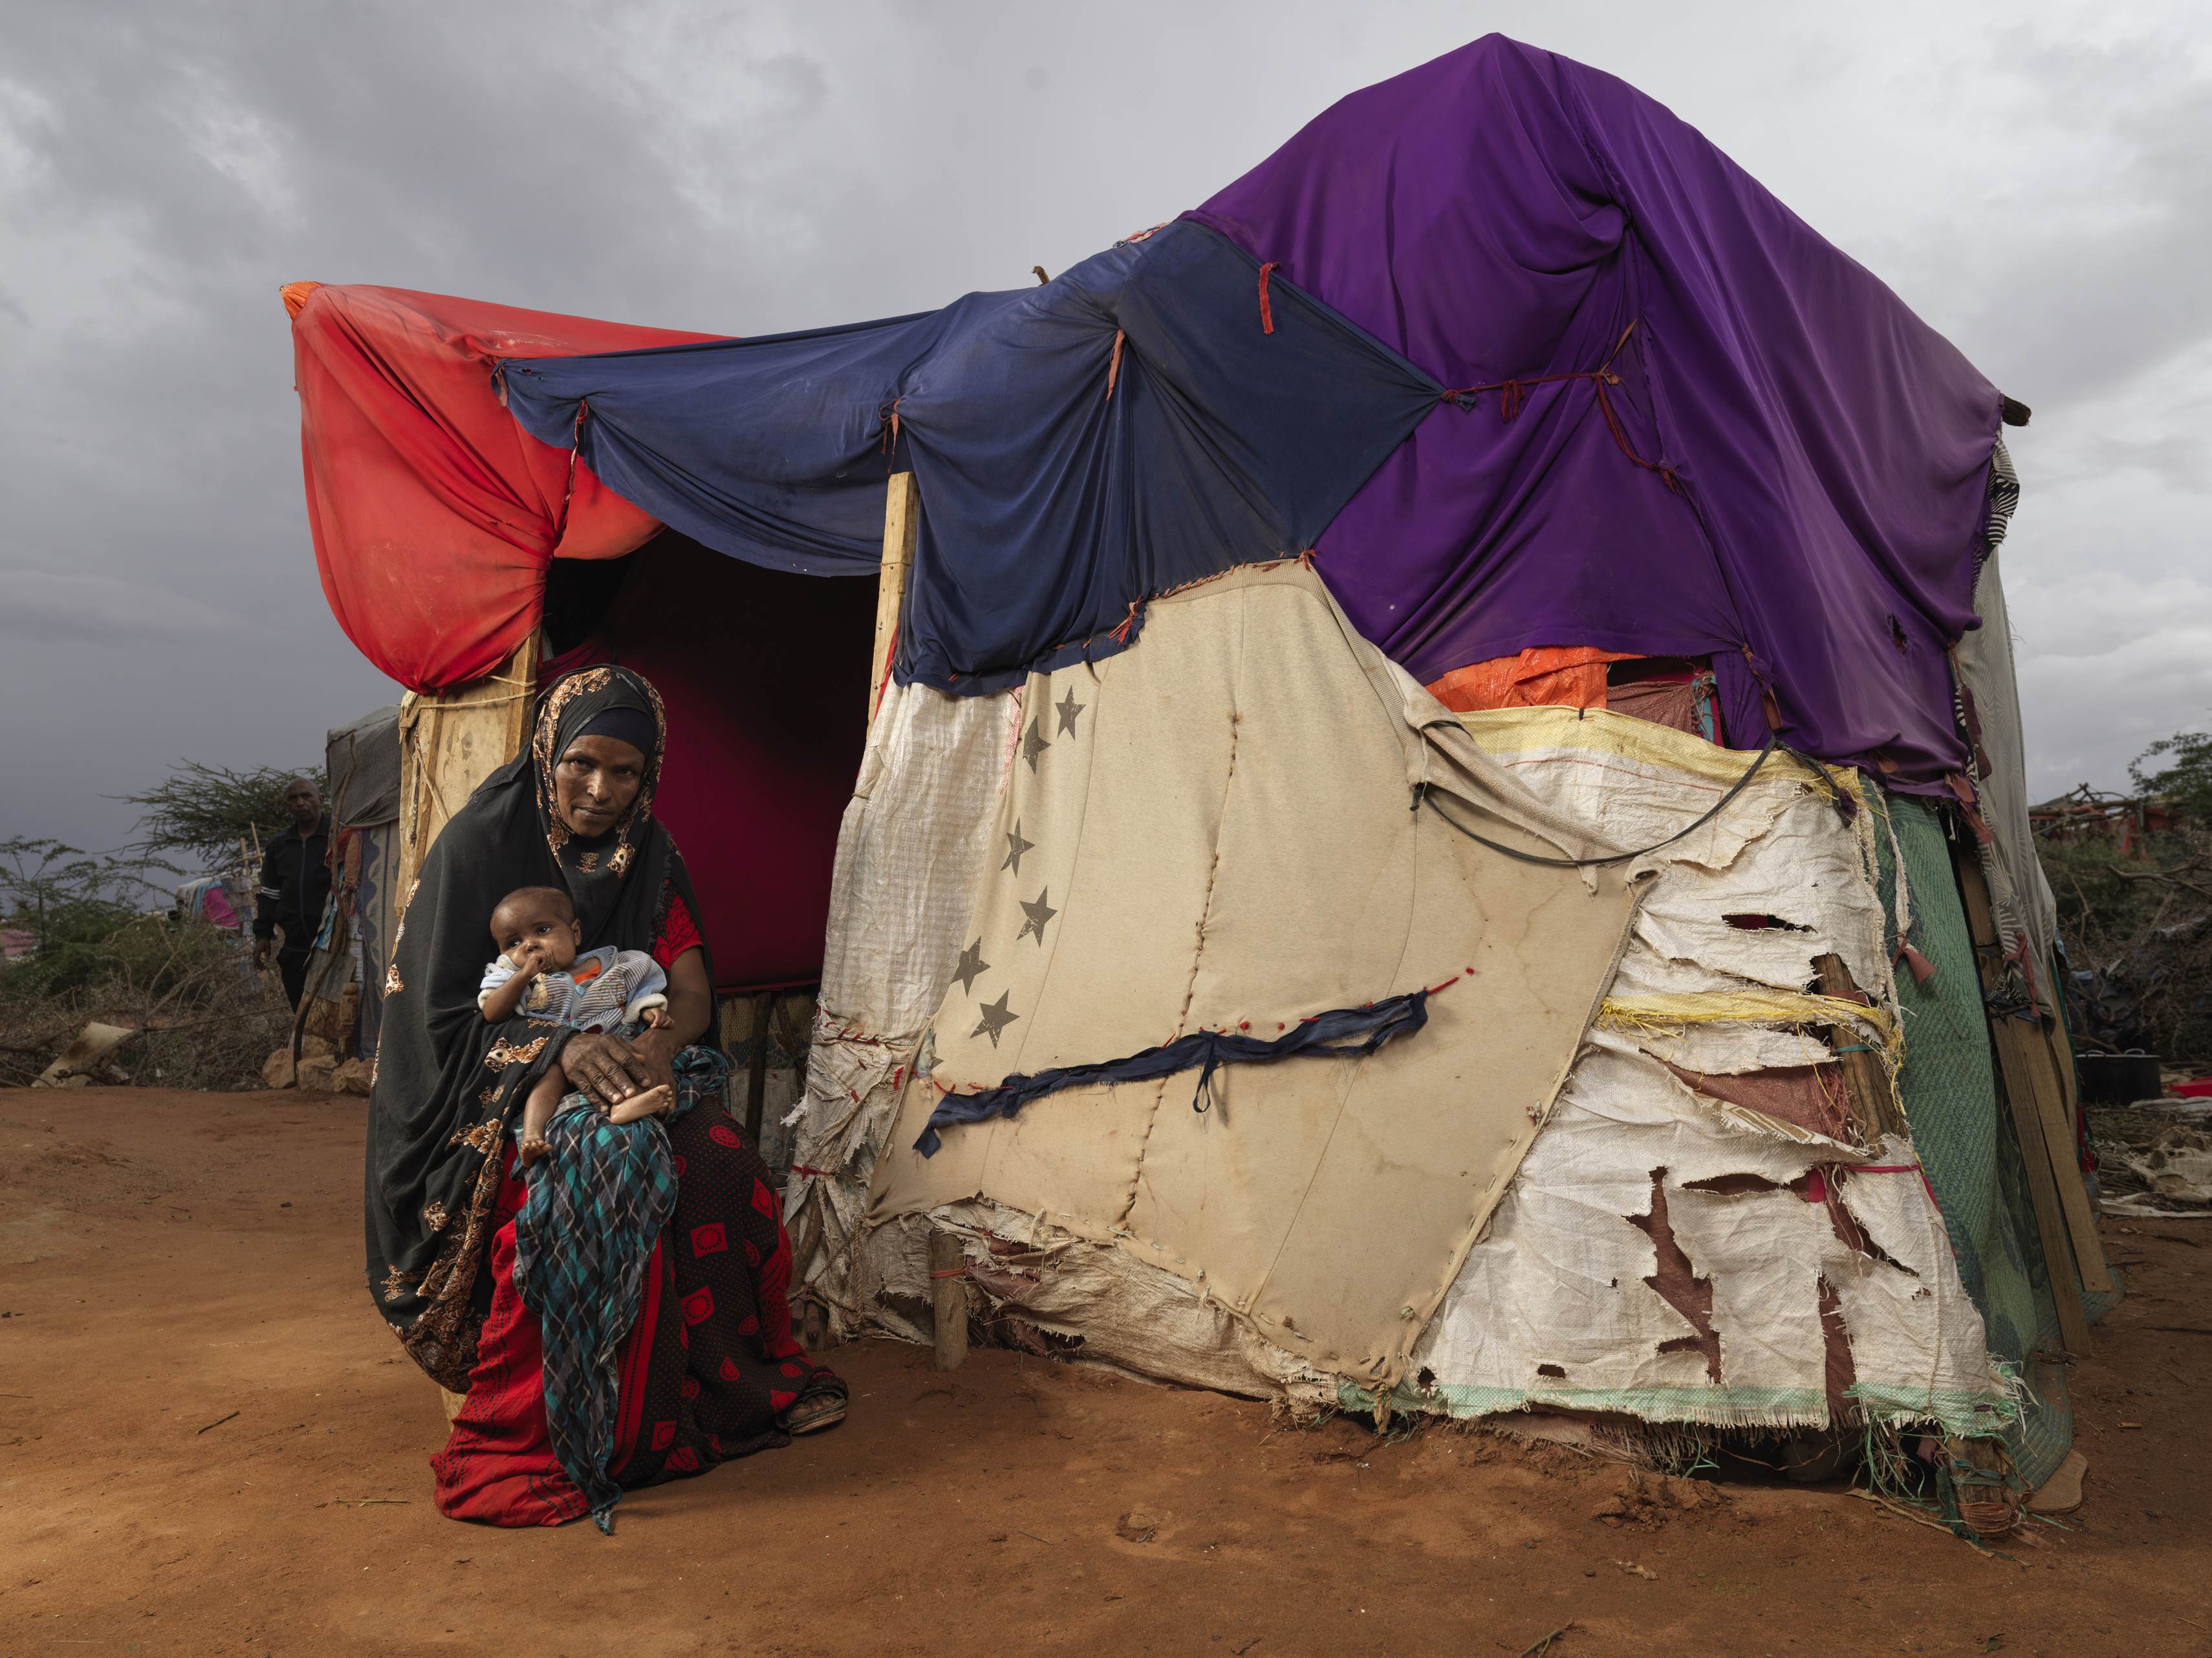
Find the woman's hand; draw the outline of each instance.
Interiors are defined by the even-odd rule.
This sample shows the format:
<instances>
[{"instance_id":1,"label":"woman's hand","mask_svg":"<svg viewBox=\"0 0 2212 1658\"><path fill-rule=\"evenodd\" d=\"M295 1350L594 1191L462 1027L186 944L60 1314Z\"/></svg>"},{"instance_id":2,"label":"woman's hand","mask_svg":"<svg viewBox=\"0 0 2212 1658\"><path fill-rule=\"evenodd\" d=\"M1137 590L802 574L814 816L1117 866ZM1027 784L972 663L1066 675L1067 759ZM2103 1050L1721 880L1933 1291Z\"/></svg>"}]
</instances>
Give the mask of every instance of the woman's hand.
<instances>
[{"instance_id":1,"label":"woman's hand","mask_svg":"<svg viewBox=\"0 0 2212 1658\"><path fill-rule=\"evenodd\" d=\"M651 1076L645 1086L674 1085L672 1060L685 1043L672 1025L664 1024L645 1030L629 1045L633 1060L641 1060L651 1068Z\"/></svg>"},{"instance_id":2,"label":"woman's hand","mask_svg":"<svg viewBox=\"0 0 2212 1658\"><path fill-rule=\"evenodd\" d=\"M571 1035L562 1051L561 1066L572 1084L589 1096L604 1108L610 1108L642 1090L673 1080L670 1061L675 1050L650 1042L659 1033L649 1033L634 1044L606 1033L580 1032Z\"/></svg>"}]
</instances>

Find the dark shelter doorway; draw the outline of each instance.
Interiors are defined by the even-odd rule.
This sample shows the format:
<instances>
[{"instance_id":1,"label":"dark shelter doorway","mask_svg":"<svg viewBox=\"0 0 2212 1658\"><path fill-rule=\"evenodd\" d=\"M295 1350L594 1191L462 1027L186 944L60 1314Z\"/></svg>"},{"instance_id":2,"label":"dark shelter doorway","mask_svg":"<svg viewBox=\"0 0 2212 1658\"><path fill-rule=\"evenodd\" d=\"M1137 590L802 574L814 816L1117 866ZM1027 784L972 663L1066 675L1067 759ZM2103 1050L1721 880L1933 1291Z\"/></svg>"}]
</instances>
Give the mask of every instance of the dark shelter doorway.
<instances>
[{"instance_id":1,"label":"dark shelter doorway","mask_svg":"<svg viewBox=\"0 0 2212 1658\"><path fill-rule=\"evenodd\" d=\"M635 552L614 561L553 560L548 577L544 623L550 654L539 667L541 685L573 667L608 661L641 671L659 689L668 714L668 751L656 810L684 852L697 890L720 993L811 985L818 978L837 833L864 748L876 583L787 574L722 556L672 530L664 530Z\"/></svg>"}]
</instances>

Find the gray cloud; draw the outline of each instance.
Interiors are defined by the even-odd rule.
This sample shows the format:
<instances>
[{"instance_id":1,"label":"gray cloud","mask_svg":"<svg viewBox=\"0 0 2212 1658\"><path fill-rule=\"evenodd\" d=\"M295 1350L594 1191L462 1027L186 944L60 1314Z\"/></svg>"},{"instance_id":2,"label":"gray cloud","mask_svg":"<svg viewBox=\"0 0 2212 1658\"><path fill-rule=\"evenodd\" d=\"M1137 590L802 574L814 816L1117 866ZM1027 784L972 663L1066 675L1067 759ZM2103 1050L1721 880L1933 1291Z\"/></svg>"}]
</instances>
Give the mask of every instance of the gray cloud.
<instances>
[{"instance_id":1,"label":"gray cloud","mask_svg":"<svg viewBox=\"0 0 2212 1658\"><path fill-rule=\"evenodd\" d=\"M215 638L228 631L233 620L204 602L142 582L128 581L95 572L0 568L0 640L24 642L69 640L102 644Z\"/></svg>"},{"instance_id":2,"label":"gray cloud","mask_svg":"<svg viewBox=\"0 0 2212 1658\"><path fill-rule=\"evenodd\" d=\"M384 282L665 325L754 333L914 310L1066 264L1210 195L1335 98L1496 27L1622 74L1698 125L2039 411L2014 444L2028 492L2006 557L2039 789L2120 779L2141 742L2212 714L2201 532L2212 331L2199 276L2212 254L2212 74L2203 29L2181 3L2040 0L1945 8L1878 0L1842 14L1751 3L1414 4L1360 9L1305 0L1197 7L1140 0L1110 9L496 0L271 6L239 0L17 0L0 58L0 767L41 780L0 804L0 829L112 845L130 818L109 797L142 787L178 757L294 766L315 756L325 727L392 696L328 616L305 531L283 281Z\"/></svg>"},{"instance_id":3,"label":"gray cloud","mask_svg":"<svg viewBox=\"0 0 2212 1658\"><path fill-rule=\"evenodd\" d=\"M1978 330L2018 343L1999 357L2002 367L2045 399L2077 398L2112 387L2212 334L2212 311L2202 303L2201 284L2180 276L2212 262L2212 75L2173 43L2147 40L2114 44L1998 46L1994 64L2017 78L2021 113L2034 111L2064 141L2064 160L2041 179L2025 179L2001 206L2006 222L1982 302Z\"/></svg>"}]
</instances>

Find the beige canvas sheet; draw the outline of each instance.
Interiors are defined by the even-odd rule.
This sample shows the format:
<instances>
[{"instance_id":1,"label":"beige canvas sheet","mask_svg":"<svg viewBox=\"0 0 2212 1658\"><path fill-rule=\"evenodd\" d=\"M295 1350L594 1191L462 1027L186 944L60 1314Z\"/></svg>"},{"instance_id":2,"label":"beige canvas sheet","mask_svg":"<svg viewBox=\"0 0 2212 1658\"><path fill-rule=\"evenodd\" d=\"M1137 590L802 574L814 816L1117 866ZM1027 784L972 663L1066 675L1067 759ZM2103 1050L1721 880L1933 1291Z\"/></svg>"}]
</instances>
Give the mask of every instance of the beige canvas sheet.
<instances>
[{"instance_id":1,"label":"beige canvas sheet","mask_svg":"<svg viewBox=\"0 0 2212 1658\"><path fill-rule=\"evenodd\" d=\"M1460 725L1352 631L1310 568L1293 562L1241 571L1153 604L1137 646L1103 663L1034 677L957 965L924 1048L935 1068L908 1086L874 1179L871 1224L981 1196L1167 1268L1310 1364L1375 1382L1392 1382L1547 1112L1613 971L1636 906L1630 881L1614 872L1540 868L1480 847L1411 802L1413 783L1425 778L1457 817L1489 836L1547 856L1601 850L1490 762ZM1011 1119L950 1127L932 1159L911 1149L941 1090L977 1090L1022 1072L1125 1058L1203 1028L1274 1036L1304 1017L1437 986L1427 1025L1364 1059L1302 1057L1218 1070L1208 1109L1194 1108L1198 1073L1051 1094Z\"/></svg>"},{"instance_id":2,"label":"beige canvas sheet","mask_svg":"<svg viewBox=\"0 0 2212 1658\"><path fill-rule=\"evenodd\" d=\"M803 1101L790 1116L793 1169L787 1187L785 1223L794 1248L794 1278L830 1309L841 1335L854 1333L872 1315L855 1277L870 1171L890 1130L896 1082L910 1066L924 1026L943 997L972 904L972 885L1020 725L1021 690L960 698L918 684L886 689L839 836L823 969Z\"/></svg>"}]
</instances>

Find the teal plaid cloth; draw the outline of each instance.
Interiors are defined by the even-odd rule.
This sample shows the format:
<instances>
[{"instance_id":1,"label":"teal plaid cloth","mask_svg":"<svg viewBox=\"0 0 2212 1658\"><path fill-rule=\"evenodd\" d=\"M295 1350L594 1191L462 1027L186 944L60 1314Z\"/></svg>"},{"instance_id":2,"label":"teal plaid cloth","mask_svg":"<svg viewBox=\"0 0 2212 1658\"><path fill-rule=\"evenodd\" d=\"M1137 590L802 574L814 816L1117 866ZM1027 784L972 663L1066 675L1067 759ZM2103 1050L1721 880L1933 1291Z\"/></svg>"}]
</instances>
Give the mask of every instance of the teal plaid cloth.
<instances>
[{"instance_id":1,"label":"teal plaid cloth","mask_svg":"<svg viewBox=\"0 0 2212 1658\"><path fill-rule=\"evenodd\" d=\"M619 1345L636 1318L644 1271L676 1206L678 1182L664 1123L721 1090L728 1063L720 1052L696 1046L682 1050L674 1061L677 1100L670 1116L616 1126L580 1091L565 1096L545 1132L550 1154L526 1172L529 1193L516 1220L514 1279L524 1304L539 1317L544 1349L543 1390L552 1447L563 1468L588 1500L595 1523L606 1533L622 1490L609 1471L615 1450Z\"/></svg>"}]
</instances>

